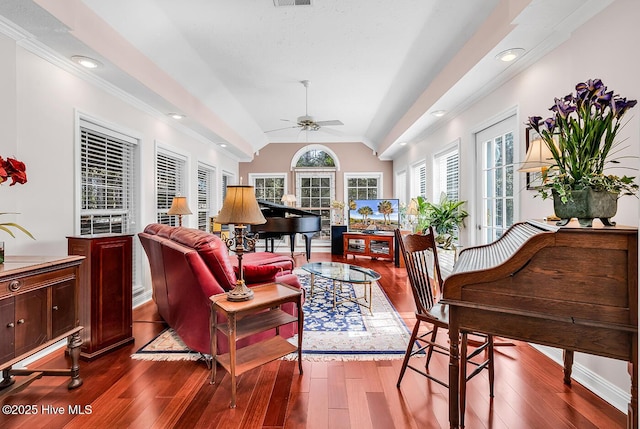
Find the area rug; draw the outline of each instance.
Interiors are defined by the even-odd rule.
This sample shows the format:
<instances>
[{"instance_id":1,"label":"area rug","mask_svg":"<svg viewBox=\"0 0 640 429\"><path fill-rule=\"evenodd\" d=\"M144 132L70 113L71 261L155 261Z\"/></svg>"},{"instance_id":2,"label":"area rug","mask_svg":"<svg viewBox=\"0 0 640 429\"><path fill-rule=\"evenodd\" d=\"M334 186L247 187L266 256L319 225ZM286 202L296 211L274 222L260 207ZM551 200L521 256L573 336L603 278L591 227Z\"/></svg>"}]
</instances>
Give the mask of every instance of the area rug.
<instances>
[{"instance_id":1,"label":"area rug","mask_svg":"<svg viewBox=\"0 0 640 429\"><path fill-rule=\"evenodd\" d=\"M302 352L303 360L316 361L382 360L403 358L411 334L395 309L377 283L372 283L372 315L368 309L351 302L340 303L333 309L332 296L331 292L315 290L312 298L310 291L310 275L303 271L297 272L300 282L306 291L306 300L303 306L304 318L304 327ZM146 360L198 360L203 356L199 353L188 350L173 330L167 329L135 353L131 358ZM332 282L316 276L316 285L328 289ZM355 285L357 294L362 296L362 285ZM344 284L345 291L353 291L353 285ZM288 355L283 359L297 359L297 353ZM288 340L297 345L297 337Z\"/></svg>"}]
</instances>

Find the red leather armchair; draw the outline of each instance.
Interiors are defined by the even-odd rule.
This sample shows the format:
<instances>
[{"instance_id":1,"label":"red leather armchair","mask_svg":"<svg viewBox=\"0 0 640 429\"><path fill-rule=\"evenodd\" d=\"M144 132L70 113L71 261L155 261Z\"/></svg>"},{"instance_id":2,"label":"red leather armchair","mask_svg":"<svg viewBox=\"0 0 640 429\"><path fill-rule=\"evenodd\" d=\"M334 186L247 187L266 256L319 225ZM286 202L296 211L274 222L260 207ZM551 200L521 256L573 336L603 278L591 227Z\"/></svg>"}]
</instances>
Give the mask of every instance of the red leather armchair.
<instances>
[{"instance_id":1,"label":"red leather armchair","mask_svg":"<svg viewBox=\"0 0 640 429\"><path fill-rule=\"evenodd\" d=\"M156 224L150 224L138 236L148 257L151 274L153 297L160 315L179 336L190 349L206 354L210 354L210 332L209 328L210 308L209 297L232 289L236 282L235 264L230 257L225 243L217 236L200 230ZM245 281L249 287L274 281L288 284L300 288L297 276L293 275L294 261L291 257L265 252L246 253L243 258L243 267L245 271ZM275 335L275 329L239 340L237 344L239 348ZM228 341L222 333L218 333L217 353L224 353L228 351ZM280 335L290 337L297 333L297 324L291 324L280 328ZM284 311L297 315L294 303L289 303L283 306ZM221 317L219 323L226 321Z\"/></svg>"}]
</instances>

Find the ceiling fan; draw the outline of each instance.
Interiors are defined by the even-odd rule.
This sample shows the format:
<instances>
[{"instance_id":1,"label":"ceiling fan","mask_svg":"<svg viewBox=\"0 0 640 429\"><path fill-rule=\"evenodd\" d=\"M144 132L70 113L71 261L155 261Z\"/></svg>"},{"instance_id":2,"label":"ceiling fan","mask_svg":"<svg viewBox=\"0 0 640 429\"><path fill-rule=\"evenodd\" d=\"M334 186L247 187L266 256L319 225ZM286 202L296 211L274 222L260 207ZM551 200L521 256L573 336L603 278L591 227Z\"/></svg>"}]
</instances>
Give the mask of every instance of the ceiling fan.
<instances>
[{"instance_id":1,"label":"ceiling fan","mask_svg":"<svg viewBox=\"0 0 640 429\"><path fill-rule=\"evenodd\" d=\"M332 126L345 125L339 120L315 121L313 117L308 115L308 92L309 80L303 80L299 82L305 87L305 115L299 116L296 120L296 125L294 126L265 131L269 132L281 130L291 128L300 128L301 131L318 131L321 127L328 126ZM282 119L284 121L288 121L290 120Z\"/></svg>"}]
</instances>

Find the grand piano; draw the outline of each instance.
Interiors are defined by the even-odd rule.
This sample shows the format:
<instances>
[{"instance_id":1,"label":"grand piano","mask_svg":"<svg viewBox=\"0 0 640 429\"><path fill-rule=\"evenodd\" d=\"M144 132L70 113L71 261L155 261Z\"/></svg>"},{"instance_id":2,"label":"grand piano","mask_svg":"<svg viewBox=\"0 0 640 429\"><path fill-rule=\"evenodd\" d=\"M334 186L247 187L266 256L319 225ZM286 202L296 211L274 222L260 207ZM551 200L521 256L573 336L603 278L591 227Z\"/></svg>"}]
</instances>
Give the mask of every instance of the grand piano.
<instances>
[{"instance_id":1,"label":"grand piano","mask_svg":"<svg viewBox=\"0 0 640 429\"><path fill-rule=\"evenodd\" d=\"M272 253L274 249L274 239L285 235L289 236L291 253L293 255L295 247L295 234L299 233L303 235L305 241L306 255L307 262L310 258L311 248L311 240L314 234L321 230L321 217L314 213L299 209L262 200L257 201L267 222L261 225L255 225L251 226L251 232L257 232L260 238L264 238L266 251L270 242Z\"/></svg>"},{"instance_id":2,"label":"grand piano","mask_svg":"<svg viewBox=\"0 0 640 429\"><path fill-rule=\"evenodd\" d=\"M528 221L513 225L500 239L488 245L467 248L460 253L452 272L443 284L443 302L449 305L450 364L449 411L450 428L458 428L460 423L459 384L459 332L464 331L475 331L564 349L564 382L569 385L574 351L582 352L627 361L631 380L631 399L628 409L628 428L637 429L638 335L638 228L621 226L584 228L572 223L561 228L545 222Z\"/></svg>"}]
</instances>

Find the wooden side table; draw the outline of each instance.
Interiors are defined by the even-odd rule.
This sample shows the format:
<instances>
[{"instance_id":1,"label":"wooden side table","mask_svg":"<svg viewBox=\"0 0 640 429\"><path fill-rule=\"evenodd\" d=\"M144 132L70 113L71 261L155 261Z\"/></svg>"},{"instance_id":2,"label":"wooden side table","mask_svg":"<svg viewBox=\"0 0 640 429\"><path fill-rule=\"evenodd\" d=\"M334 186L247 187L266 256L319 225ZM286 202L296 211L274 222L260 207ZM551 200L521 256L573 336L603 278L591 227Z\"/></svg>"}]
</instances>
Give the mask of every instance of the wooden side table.
<instances>
[{"instance_id":1,"label":"wooden side table","mask_svg":"<svg viewBox=\"0 0 640 429\"><path fill-rule=\"evenodd\" d=\"M216 368L218 362L231 376L231 408L236 408L236 376L247 371L298 350L299 373L303 373L301 356L303 327L302 290L291 286L279 283L273 283L265 285L253 287L254 296L253 300L238 302L228 301L226 294L219 294L211 297L211 354L213 358L212 366L211 383L215 384ZM254 334L268 330L276 328L276 336L240 349L236 351L236 341ZM297 347L279 335L279 326L294 322L298 322L298 342ZM216 355L217 345L216 331L221 331L227 336L229 343L229 352L221 355ZM297 306L297 317L289 314L280 309L281 305L288 302L294 302ZM218 313L227 316L227 323L218 324Z\"/></svg>"}]
</instances>

